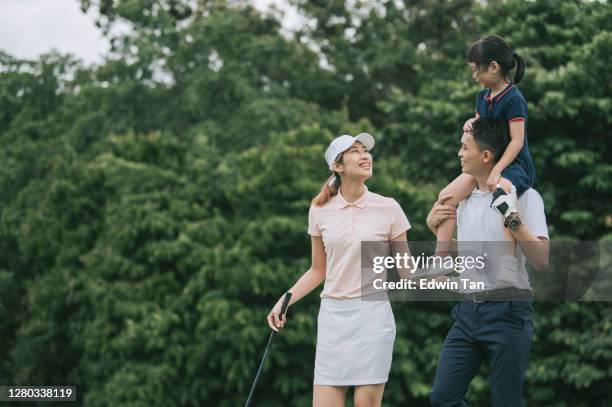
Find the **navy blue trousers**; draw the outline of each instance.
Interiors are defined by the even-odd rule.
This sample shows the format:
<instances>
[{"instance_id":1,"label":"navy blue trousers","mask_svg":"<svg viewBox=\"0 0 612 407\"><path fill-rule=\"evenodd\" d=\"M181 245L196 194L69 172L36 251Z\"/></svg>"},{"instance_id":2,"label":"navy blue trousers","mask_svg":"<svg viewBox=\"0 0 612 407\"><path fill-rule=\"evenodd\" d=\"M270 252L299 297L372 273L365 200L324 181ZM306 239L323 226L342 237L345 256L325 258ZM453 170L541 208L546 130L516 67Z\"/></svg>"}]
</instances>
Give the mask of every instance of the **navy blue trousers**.
<instances>
[{"instance_id":1,"label":"navy blue trousers","mask_svg":"<svg viewBox=\"0 0 612 407\"><path fill-rule=\"evenodd\" d=\"M532 320L533 308L530 300L513 300L515 301L486 302L476 303L469 301L460 302L453 309L451 314L455 321L445 339L440 356L430 396L431 406L440 407L468 406L464 399L471 381L477 373L484 359L491 364L490 389L492 406L521 406L522 391L533 332L533 324Z\"/></svg>"}]
</instances>

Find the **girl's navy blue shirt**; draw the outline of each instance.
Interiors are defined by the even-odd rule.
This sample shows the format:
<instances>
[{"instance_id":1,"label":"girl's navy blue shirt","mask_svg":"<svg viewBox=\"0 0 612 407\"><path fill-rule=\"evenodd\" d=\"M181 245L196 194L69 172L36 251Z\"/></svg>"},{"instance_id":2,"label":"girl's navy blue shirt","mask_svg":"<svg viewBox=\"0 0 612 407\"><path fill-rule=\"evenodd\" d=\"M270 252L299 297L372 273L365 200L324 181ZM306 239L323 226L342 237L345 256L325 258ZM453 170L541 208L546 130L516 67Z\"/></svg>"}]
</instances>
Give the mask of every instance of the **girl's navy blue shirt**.
<instances>
[{"instance_id":1,"label":"girl's navy blue shirt","mask_svg":"<svg viewBox=\"0 0 612 407\"><path fill-rule=\"evenodd\" d=\"M476 111L480 117L487 118L493 118L501 120L509 124L515 121L525 121L525 134L523 147L513 162L520 165L524 169L529 180L528 184L532 186L535 181L535 168L533 160L528 147L528 125L527 104L524 97L518 88L513 84L509 84L499 93L495 96L491 98L491 88L482 89L478 94L476 104Z\"/></svg>"}]
</instances>

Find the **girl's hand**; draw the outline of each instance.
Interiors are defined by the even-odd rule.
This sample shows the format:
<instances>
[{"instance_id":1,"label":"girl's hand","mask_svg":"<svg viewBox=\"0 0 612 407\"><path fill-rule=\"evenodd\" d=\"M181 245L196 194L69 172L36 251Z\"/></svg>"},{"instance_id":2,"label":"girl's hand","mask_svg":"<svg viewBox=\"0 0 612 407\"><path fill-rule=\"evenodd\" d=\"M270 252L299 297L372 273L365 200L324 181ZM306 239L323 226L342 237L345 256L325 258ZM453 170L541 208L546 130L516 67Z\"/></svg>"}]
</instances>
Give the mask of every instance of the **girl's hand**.
<instances>
[{"instance_id":1,"label":"girl's hand","mask_svg":"<svg viewBox=\"0 0 612 407\"><path fill-rule=\"evenodd\" d=\"M494 192L496 189L501 177L501 173L497 170L493 169L489 176L487 180L487 187L489 191Z\"/></svg>"},{"instance_id":2,"label":"girl's hand","mask_svg":"<svg viewBox=\"0 0 612 407\"><path fill-rule=\"evenodd\" d=\"M284 296L279 299L270 312L267 317L268 324L270 328L277 332L284 327L286 320L286 316L284 315L280 319L280 313Z\"/></svg>"},{"instance_id":3,"label":"girl's hand","mask_svg":"<svg viewBox=\"0 0 612 407\"><path fill-rule=\"evenodd\" d=\"M464 123L463 127L463 131L466 132L471 132L473 122L477 119L474 117L469 119Z\"/></svg>"}]
</instances>

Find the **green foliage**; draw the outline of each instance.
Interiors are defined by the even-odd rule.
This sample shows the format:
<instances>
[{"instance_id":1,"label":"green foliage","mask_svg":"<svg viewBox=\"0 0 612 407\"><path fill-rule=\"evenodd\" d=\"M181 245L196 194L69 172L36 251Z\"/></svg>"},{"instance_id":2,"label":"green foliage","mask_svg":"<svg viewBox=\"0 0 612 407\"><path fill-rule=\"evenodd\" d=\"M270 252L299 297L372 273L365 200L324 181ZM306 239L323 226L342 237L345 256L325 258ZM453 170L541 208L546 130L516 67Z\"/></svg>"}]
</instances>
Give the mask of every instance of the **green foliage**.
<instances>
[{"instance_id":1,"label":"green foliage","mask_svg":"<svg viewBox=\"0 0 612 407\"><path fill-rule=\"evenodd\" d=\"M450 1L320 2L290 1L311 22L293 34L281 34L280 22L238 2L170 0L79 0L84 11L94 7L100 14L98 23L112 42L113 52L99 66L85 67L73 58L52 53L33 61L22 61L0 52L0 252L0 383L77 385L81 404L95 406L236 406L245 401L269 332L264 318L277 297L309 267L308 206L327 176L322 153L334 135L367 131L376 134L375 175L368 183L370 189L399 201L411 222L410 240L431 240L424 219L439 190L459 173L456 151L462 122L472 114L477 90L465 62L465 47L483 33L494 32L506 38L528 62L522 90L529 104L529 138L553 240L609 240L612 167L609 160L612 99L608 77L612 47L611 10L607 2L577 1L530 2L514 0L496 2ZM607 303L537 303L535 333L525 391L526 405L603 406L612 403L607 389L612 377L612 307ZM449 303L393 303L398 329L393 366L385 394L386 405L425 405L443 337L450 326ZM256 392L257 406L310 406L318 298L314 292L290 310L288 327L278 336ZM487 368L474 379L468 398L473 405L488 404ZM113 36L112 26L119 21L132 27L127 33Z\"/></svg>"}]
</instances>

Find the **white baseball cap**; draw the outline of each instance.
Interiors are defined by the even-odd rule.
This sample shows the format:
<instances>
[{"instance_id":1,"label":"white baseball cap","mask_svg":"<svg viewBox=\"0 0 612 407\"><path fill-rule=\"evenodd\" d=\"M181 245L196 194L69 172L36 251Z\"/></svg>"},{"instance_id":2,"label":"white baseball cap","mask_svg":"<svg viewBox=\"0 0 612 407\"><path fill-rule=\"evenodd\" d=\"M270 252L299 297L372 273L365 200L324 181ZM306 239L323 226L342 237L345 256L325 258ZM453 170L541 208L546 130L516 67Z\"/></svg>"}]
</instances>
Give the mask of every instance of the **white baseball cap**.
<instances>
[{"instance_id":1,"label":"white baseball cap","mask_svg":"<svg viewBox=\"0 0 612 407\"><path fill-rule=\"evenodd\" d=\"M357 140L364 145L368 151L372 150L375 144L373 136L367 133L362 133L354 137L349 135L342 135L334 139L330 144L325 153L325 159L330 169L333 169L333 164L338 155L350 148Z\"/></svg>"}]
</instances>

